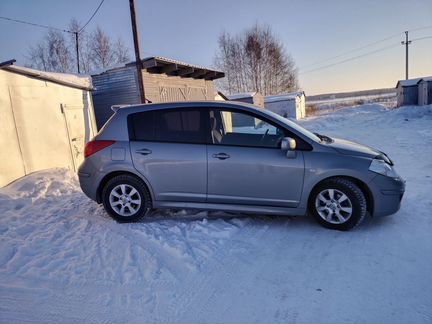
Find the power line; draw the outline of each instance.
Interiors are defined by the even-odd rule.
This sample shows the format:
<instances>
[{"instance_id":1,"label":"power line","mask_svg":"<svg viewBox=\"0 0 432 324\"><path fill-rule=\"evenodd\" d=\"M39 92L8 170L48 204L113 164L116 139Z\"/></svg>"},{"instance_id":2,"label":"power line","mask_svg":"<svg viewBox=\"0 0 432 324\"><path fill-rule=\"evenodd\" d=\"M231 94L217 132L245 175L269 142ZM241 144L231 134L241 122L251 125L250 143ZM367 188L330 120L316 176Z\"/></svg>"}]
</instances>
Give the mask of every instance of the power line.
<instances>
[{"instance_id":1,"label":"power line","mask_svg":"<svg viewBox=\"0 0 432 324\"><path fill-rule=\"evenodd\" d=\"M367 44L342 53L335 56L330 57L304 66L300 68L300 69L311 66L317 65L321 63L327 62L332 60L346 55L363 49L377 44L383 42L401 35L403 33L397 33L399 34L394 34L388 37Z\"/></svg>"},{"instance_id":2,"label":"power line","mask_svg":"<svg viewBox=\"0 0 432 324\"><path fill-rule=\"evenodd\" d=\"M348 62L353 60L358 59L362 57L368 56L373 54L379 52L392 48L399 46L401 46L398 44L395 44L388 46L369 52L353 57L337 62L320 67L302 72L298 73L301 74L305 74L309 73L323 69L333 66Z\"/></svg>"},{"instance_id":3,"label":"power line","mask_svg":"<svg viewBox=\"0 0 432 324\"><path fill-rule=\"evenodd\" d=\"M11 21L23 24L25 24L42 28L57 30L63 32L75 34L77 32L75 32L65 29L58 28L31 22L21 20L17 19L0 16L0 19ZM86 23L78 32L79 34L86 27L97 13L100 8L104 2L106 0L102 0L92 15Z\"/></svg>"},{"instance_id":4,"label":"power line","mask_svg":"<svg viewBox=\"0 0 432 324\"><path fill-rule=\"evenodd\" d=\"M87 26L96 14L104 2L106 0L102 0L99 5L94 12L90 18L85 24L78 32L79 33Z\"/></svg>"},{"instance_id":5,"label":"power line","mask_svg":"<svg viewBox=\"0 0 432 324\"><path fill-rule=\"evenodd\" d=\"M398 36L403 35L402 31L401 33L394 34L384 38L364 45L359 47L354 48L351 50L346 51L339 54L335 56L329 57L325 59L317 61L313 63L305 65L300 68L301 69L312 66L327 62L332 60L346 55L363 49L394 38ZM432 25L428 25L430 26L426 26L415 28L407 31L412 32L413 32L421 30L428 29L432 28Z\"/></svg>"},{"instance_id":6,"label":"power line","mask_svg":"<svg viewBox=\"0 0 432 324\"><path fill-rule=\"evenodd\" d=\"M11 21L24 24L30 25L34 26L48 29L57 30L62 32L71 33L75 33L69 30L58 28L40 24L34 23L16 19L0 16L0 19Z\"/></svg>"},{"instance_id":7,"label":"power line","mask_svg":"<svg viewBox=\"0 0 432 324\"><path fill-rule=\"evenodd\" d=\"M430 26L425 26L409 30L407 31L412 32L421 30L428 29L432 28L432 25L428 25Z\"/></svg>"},{"instance_id":8,"label":"power line","mask_svg":"<svg viewBox=\"0 0 432 324\"><path fill-rule=\"evenodd\" d=\"M411 41L415 41L420 40L432 38L432 35L428 35L430 36L421 37L413 39L411 39Z\"/></svg>"}]
</instances>

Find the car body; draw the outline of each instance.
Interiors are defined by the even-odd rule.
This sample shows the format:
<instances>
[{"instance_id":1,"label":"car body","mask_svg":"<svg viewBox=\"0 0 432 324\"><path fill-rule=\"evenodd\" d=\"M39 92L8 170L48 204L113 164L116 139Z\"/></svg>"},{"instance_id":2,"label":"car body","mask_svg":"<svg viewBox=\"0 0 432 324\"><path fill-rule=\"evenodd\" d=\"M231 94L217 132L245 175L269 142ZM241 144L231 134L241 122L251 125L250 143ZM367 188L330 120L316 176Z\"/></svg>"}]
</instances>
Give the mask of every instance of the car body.
<instances>
[{"instance_id":1,"label":"car body","mask_svg":"<svg viewBox=\"0 0 432 324\"><path fill-rule=\"evenodd\" d=\"M130 214L138 205L131 204L118 183L115 196L104 195L104 189L113 178L126 175L141 182L144 192L138 196L148 196L145 208L191 208L265 214L304 215L312 208L324 226L343 230L353 228L359 221L346 225L340 214L347 215L337 200L346 200L344 193L349 192L349 199L345 203L345 209L355 213L355 202L360 194L361 220L366 211L375 216L389 215L398 211L406 185L394 170L392 161L381 151L341 139L334 139L307 131L293 122L271 112L242 103L205 101L151 104L119 108L86 148L86 157L78 172L81 188L88 197L105 206L112 216L118 220L135 220L137 215L118 215L110 206L109 200L122 207ZM146 212L140 210L141 216Z\"/></svg>"}]
</instances>

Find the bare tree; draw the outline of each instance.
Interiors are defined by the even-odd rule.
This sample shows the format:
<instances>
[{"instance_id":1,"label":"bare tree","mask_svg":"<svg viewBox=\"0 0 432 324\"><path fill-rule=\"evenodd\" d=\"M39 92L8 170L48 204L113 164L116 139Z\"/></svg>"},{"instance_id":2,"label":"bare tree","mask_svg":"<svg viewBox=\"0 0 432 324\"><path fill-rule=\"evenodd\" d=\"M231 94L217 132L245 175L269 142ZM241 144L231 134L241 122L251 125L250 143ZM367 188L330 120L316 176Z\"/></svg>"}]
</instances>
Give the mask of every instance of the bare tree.
<instances>
[{"instance_id":1,"label":"bare tree","mask_svg":"<svg viewBox=\"0 0 432 324\"><path fill-rule=\"evenodd\" d=\"M226 78L222 80L220 84L223 89L230 93L252 91L258 91L265 95L285 93L296 90L298 86L297 75L295 64L291 56L287 54L285 48L272 32L269 26L261 26L257 24L246 30L241 34L233 36L225 32L221 33L219 40L219 49L215 57L215 65L226 73Z\"/></svg>"},{"instance_id":2,"label":"bare tree","mask_svg":"<svg viewBox=\"0 0 432 324\"><path fill-rule=\"evenodd\" d=\"M116 42L114 44L114 49L113 47L115 58L115 59L117 62L118 63L128 62L130 59L129 47L128 49L124 44L123 40L120 38L118 38Z\"/></svg>"},{"instance_id":3,"label":"bare tree","mask_svg":"<svg viewBox=\"0 0 432 324\"><path fill-rule=\"evenodd\" d=\"M50 30L45 36L42 41L35 46L30 48L28 54L29 66L35 68L47 71L60 72L69 72L71 67L71 53L67 41L64 36L60 31L56 31Z\"/></svg>"},{"instance_id":4,"label":"bare tree","mask_svg":"<svg viewBox=\"0 0 432 324\"><path fill-rule=\"evenodd\" d=\"M27 66L46 71L61 72L77 72L76 51L76 43L75 32L78 32L79 52L80 68L81 72L88 73L100 68L106 68L115 64L130 61L129 50L125 45L122 39L118 38L113 42L111 38L98 26L91 34L81 30L81 25L76 19L72 19L68 28L72 32L68 38L59 31L49 31L40 42L35 45L30 47L27 56Z\"/></svg>"},{"instance_id":5,"label":"bare tree","mask_svg":"<svg viewBox=\"0 0 432 324\"><path fill-rule=\"evenodd\" d=\"M109 36L104 33L99 26L98 26L90 37L91 41L89 49L91 53L91 59L94 66L97 67L104 68L114 64L115 62L115 56L113 50L112 42Z\"/></svg>"}]
</instances>

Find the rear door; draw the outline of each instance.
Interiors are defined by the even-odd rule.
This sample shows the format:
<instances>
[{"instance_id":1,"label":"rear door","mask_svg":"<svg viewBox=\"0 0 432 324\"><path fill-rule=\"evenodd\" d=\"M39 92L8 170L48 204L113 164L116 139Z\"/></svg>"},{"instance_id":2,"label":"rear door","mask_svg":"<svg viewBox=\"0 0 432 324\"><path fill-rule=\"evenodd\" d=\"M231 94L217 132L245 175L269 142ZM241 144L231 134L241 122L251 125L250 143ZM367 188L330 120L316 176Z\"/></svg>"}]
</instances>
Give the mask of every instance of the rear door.
<instances>
[{"instance_id":1,"label":"rear door","mask_svg":"<svg viewBox=\"0 0 432 324\"><path fill-rule=\"evenodd\" d=\"M161 201L184 202L206 202L207 178L206 130L208 121L207 111L202 109L184 108L166 109L136 113L129 116L130 145L133 162L135 167L149 182L153 190L156 200Z\"/></svg>"}]
</instances>

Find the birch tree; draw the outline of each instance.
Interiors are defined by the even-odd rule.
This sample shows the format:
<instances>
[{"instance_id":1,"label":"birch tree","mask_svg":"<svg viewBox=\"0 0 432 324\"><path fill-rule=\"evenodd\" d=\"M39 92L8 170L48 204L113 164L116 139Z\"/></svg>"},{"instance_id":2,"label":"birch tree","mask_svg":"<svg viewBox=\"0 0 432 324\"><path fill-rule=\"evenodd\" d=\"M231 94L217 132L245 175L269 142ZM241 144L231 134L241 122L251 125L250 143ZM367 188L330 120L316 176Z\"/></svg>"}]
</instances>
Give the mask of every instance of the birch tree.
<instances>
[{"instance_id":1,"label":"birch tree","mask_svg":"<svg viewBox=\"0 0 432 324\"><path fill-rule=\"evenodd\" d=\"M77 73L76 50L76 41L75 32L78 32L79 53L80 69L81 73L90 73L95 70L102 68L107 68L113 65L130 61L129 49L120 37L114 40L108 35L98 26L93 32L81 31L81 25L76 19L72 19L68 27L71 32L68 37L60 31L49 30L42 40L35 45L30 46L28 52L26 65L33 68L47 71Z\"/></svg>"},{"instance_id":2,"label":"birch tree","mask_svg":"<svg viewBox=\"0 0 432 324\"><path fill-rule=\"evenodd\" d=\"M294 61L291 56L286 51L283 45L272 32L269 26L261 26L257 24L241 33L233 36L226 32L222 32L218 41L219 47L214 60L216 67L225 72L226 76L219 84L223 89L229 93L246 92L258 91L264 95L280 94L297 90L298 85L297 76L297 72Z\"/></svg>"}]
</instances>

